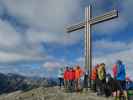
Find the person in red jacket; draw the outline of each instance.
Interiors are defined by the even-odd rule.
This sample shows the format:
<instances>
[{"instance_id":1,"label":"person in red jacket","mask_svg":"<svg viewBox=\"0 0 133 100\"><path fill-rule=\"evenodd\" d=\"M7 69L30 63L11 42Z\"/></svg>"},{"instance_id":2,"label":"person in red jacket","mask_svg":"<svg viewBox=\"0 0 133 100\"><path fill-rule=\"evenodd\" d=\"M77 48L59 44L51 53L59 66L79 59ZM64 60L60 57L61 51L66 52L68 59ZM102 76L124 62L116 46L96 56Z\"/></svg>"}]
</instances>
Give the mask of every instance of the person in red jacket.
<instances>
[{"instance_id":1,"label":"person in red jacket","mask_svg":"<svg viewBox=\"0 0 133 100\"><path fill-rule=\"evenodd\" d=\"M95 93L96 91L96 87L97 75L97 70L99 66L98 63L92 70L91 76L92 84L92 88L91 86L92 90L94 90Z\"/></svg>"},{"instance_id":2,"label":"person in red jacket","mask_svg":"<svg viewBox=\"0 0 133 100\"><path fill-rule=\"evenodd\" d=\"M117 64L114 64L112 70L113 75L114 79L116 79L117 73Z\"/></svg>"},{"instance_id":3,"label":"person in red jacket","mask_svg":"<svg viewBox=\"0 0 133 100\"><path fill-rule=\"evenodd\" d=\"M67 66L64 72L64 85L65 89L68 89L69 81L69 67Z\"/></svg>"},{"instance_id":4,"label":"person in red jacket","mask_svg":"<svg viewBox=\"0 0 133 100\"><path fill-rule=\"evenodd\" d=\"M71 66L69 73L69 85L70 91L73 91L74 90L75 82L75 71Z\"/></svg>"}]
</instances>

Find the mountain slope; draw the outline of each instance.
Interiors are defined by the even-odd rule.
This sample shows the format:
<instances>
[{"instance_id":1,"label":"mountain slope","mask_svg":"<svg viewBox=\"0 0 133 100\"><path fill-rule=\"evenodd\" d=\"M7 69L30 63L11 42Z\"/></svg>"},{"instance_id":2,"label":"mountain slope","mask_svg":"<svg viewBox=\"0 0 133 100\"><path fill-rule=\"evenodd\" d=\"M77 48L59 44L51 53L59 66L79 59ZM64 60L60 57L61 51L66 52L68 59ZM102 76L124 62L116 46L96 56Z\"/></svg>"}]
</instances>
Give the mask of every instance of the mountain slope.
<instances>
[{"instance_id":1,"label":"mountain slope","mask_svg":"<svg viewBox=\"0 0 133 100\"><path fill-rule=\"evenodd\" d=\"M112 100L111 96L110 98L100 97L96 96L96 94L89 91L88 92L76 93L67 93L63 91L65 90L61 89L57 88L59 87L51 87L47 88L39 87L41 88L34 89L27 92L23 92L19 91L12 93L5 95L7 94L4 94L0 96L0 100Z\"/></svg>"}]
</instances>

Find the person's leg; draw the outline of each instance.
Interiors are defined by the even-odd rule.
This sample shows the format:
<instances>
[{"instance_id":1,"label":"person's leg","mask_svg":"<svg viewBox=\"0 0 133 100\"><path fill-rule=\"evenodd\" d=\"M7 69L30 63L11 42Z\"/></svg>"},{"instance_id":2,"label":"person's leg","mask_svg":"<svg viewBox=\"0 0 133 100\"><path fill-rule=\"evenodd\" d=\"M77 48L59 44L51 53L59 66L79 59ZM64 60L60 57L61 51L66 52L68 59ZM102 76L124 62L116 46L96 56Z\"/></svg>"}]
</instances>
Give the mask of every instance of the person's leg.
<instances>
[{"instance_id":1,"label":"person's leg","mask_svg":"<svg viewBox=\"0 0 133 100\"><path fill-rule=\"evenodd\" d=\"M121 98L120 97L120 93L122 90L121 85L121 81L119 80L117 80L118 88L116 92L117 95L116 96L117 99Z\"/></svg>"},{"instance_id":2,"label":"person's leg","mask_svg":"<svg viewBox=\"0 0 133 100\"><path fill-rule=\"evenodd\" d=\"M76 79L76 90L79 91L80 87L80 79Z\"/></svg>"},{"instance_id":3,"label":"person's leg","mask_svg":"<svg viewBox=\"0 0 133 100\"><path fill-rule=\"evenodd\" d=\"M71 80L69 80L68 83L68 88L70 91L71 87Z\"/></svg>"},{"instance_id":4,"label":"person's leg","mask_svg":"<svg viewBox=\"0 0 133 100\"><path fill-rule=\"evenodd\" d=\"M76 92L78 89L78 79L77 78L75 82Z\"/></svg>"},{"instance_id":5,"label":"person's leg","mask_svg":"<svg viewBox=\"0 0 133 100\"><path fill-rule=\"evenodd\" d=\"M96 93L96 80L94 80L94 90Z\"/></svg>"},{"instance_id":6,"label":"person's leg","mask_svg":"<svg viewBox=\"0 0 133 100\"><path fill-rule=\"evenodd\" d=\"M78 79L78 90L80 90L80 79Z\"/></svg>"},{"instance_id":7,"label":"person's leg","mask_svg":"<svg viewBox=\"0 0 133 100\"><path fill-rule=\"evenodd\" d=\"M64 87L64 79L62 77L62 83Z\"/></svg>"},{"instance_id":8,"label":"person's leg","mask_svg":"<svg viewBox=\"0 0 133 100\"><path fill-rule=\"evenodd\" d=\"M102 96L104 93L104 85L105 85L102 79L101 84L100 88L101 87L100 89L101 93Z\"/></svg>"},{"instance_id":9,"label":"person's leg","mask_svg":"<svg viewBox=\"0 0 133 100\"><path fill-rule=\"evenodd\" d=\"M67 89L69 89L69 80L67 80L67 84L66 85Z\"/></svg>"},{"instance_id":10,"label":"person's leg","mask_svg":"<svg viewBox=\"0 0 133 100\"><path fill-rule=\"evenodd\" d=\"M96 92L98 92L98 79L96 79Z\"/></svg>"},{"instance_id":11,"label":"person's leg","mask_svg":"<svg viewBox=\"0 0 133 100\"><path fill-rule=\"evenodd\" d=\"M126 81L122 81L122 87L124 96L126 100L128 100L128 98L126 86Z\"/></svg>"},{"instance_id":12,"label":"person's leg","mask_svg":"<svg viewBox=\"0 0 133 100\"><path fill-rule=\"evenodd\" d=\"M64 87L66 90L66 80L64 80Z\"/></svg>"},{"instance_id":13,"label":"person's leg","mask_svg":"<svg viewBox=\"0 0 133 100\"><path fill-rule=\"evenodd\" d=\"M101 83L100 85L100 81L101 80L97 79L97 94L99 97L100 93L100 87Z\"/></svg>"},{"instance_id":14,"label":"person's leg","mask_svg":"<svg viewBox=\"0 0 133 100\"><path fill-rule=\"evenodd\" d=\"M61 86L64 86L64 81L62 77L61 80Z\"/></svg>"},{"instance_id":15,"label":"person's leg","mask_svg":"<svg viewBox=\"0 0 133 100\"><path fill-rule=\"evenodd\" d=\"M102 87L103 88L102 80L100 80L99 83L99 95L102 95L103 91Z\"/></svg>"},{"instance_id":16,"label":"person's leg","mask_svg":"<svg viewBox=\"0 0 133 100\"><path fill-rule=\"evenodd\" d=\"M73 88L75 92L76 89L76 80L74 80L73 83Z\"/></svg>"},{"instance_id":17,"label":"person's leg","mask_svg":"<svg viewBox=\"0 0 133 100\"><path fill-rule=\"evenodd\" d=\"M92 90L95 92L97 92L96 81L97 80L92 80Z\"/></svg>"},{"instance_id":18,"label":"person's leg","mask_svg":"<svg viewBox=\"0 0 133 100\"><path fill-rule=\"evenodd\" d=\"M90 89L93 90L94 90L94 80L91 80L92 84Z\"/></svg>"},{"instance_id":19,"label":"person's leg","mask_svg":"<svg viewBox=\"0 0 133 100\"><path fill-rule=\"evenodd\" d=\"M87 89L88 87L88 75L86 73L84 76L84 82L83 87Z\"/></svg>"},{"instance_id":20,"label":"person's leg","mask_svg":"<svg viewBox=\"0 0 133 100\"><path fill-rule=\"evenodd\" d=\"M127 91L125 89L124 92L123 92L126 100L128 100L128 98Z\"/></svg>"},{"instance_id":21,"label":"person's leg","mask_svg":"<svg viewBox=\"0 0 133 100\"><path fill-rule=\"evenodd\" d=\"M75 87L74 89L75 85L74 80L72 80L72 89L74 92Z\"/></svg>"},{"instance_id":22,"label":"person's leg","mask_svg":"<svg viewBox=\"0 0 133 100\"><path fill-rule=\"evenodd\" d=\"M107 88L106 81L104 78L102 81L102 95L106 94L105 93L105 89Z\"/></svg>"},{"instance_id":23,"label":"person's leg","mask_svg":"<svg viewBox=\"0 0 133 100\"><path fill-rule=\"evenodd\" d=\"M72 92L72 80L70 80L70 89Z\"/></svg>"},{"instance_id":24,"label":"person's leg","mask_svg":"<svg viewBox=\"0 0 133 100\"><path fill-rule=\"evenodd\" d=\"M120 99L122 97L123 99L123 95L125 99L128 100L127 92L126 89L126 85L125 81L119 81L120 86L119 89L120 87L119 91L119 95L118 93Z\"/></svg>"},{"instance_id":25,"label":"person's leg","mask_svg":"<svg viewBox=\"0 0 133 100\"><path fill-rule=\"evenodd\" d=\"M91 89L95 92L96 92L96 84L95 80L92 80L92 85Z\"/></svg>"},{"instance_id":26,"label":"person's leg","mask_svg":"<svg viewBox=\"0 0 133 100\"><path fill-rule=\"evenodd\" d=\"M61 78L59 78L59 86L61 89Z\"/></svg>"},{"instance_id":27,"label":"person's leg","mask_svg":"<svg viewBox=\"0 0 133 100\"><path fill-rule=\"evenodd\" d=\"M67 89L68 85L68 84L67 80L63 81L65 82L65 89Z\"/></svg>"}]
</instances>

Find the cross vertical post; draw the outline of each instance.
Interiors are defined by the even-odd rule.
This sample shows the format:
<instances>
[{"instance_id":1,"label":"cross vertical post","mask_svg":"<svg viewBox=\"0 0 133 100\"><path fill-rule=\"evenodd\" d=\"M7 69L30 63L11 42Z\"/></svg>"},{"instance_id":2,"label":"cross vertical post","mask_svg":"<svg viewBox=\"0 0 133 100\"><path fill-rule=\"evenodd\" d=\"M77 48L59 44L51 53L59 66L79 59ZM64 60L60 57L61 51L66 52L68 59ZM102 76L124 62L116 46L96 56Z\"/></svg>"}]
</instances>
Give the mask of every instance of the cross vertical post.
<instances>
[{"instance_id":1,"label":"cross vertical post","mask_svg":"<svg viewBox=\"0 0 133 100\"><path fill-rule=\"evenodd\" d=\"M91 60L92 59L91 56L91 24L87 21L91 19L91 6L88 7L86 7L85 10L85 69L89 74L90 77L91 75L91 71L92 67ZM91 80L89 80L89 85L91 88ZM87 82L88 84L88 80L86 80Z\"/></svg>"}]
</instances>

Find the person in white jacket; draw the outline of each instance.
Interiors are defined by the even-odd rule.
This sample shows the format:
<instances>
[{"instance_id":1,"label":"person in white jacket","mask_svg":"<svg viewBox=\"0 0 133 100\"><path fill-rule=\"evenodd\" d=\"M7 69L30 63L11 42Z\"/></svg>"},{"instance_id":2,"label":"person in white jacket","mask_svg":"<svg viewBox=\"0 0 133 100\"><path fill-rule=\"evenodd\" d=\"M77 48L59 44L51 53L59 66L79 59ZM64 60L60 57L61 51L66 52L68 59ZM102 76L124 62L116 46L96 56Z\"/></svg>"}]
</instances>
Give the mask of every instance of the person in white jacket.
<instances>
[{"instance_id":1,"label":"person in white jacket","mask_svg":"<svg viewBox=\"0 0 133 100\"><path fill-rule=\"evenodd\" d=\"M60 89L62 85L63 87L64 85L64 78L63 80L64 74L64 68L62 66L59 70L58 75L59 83Z\"/></svg>"}]
</instances>

